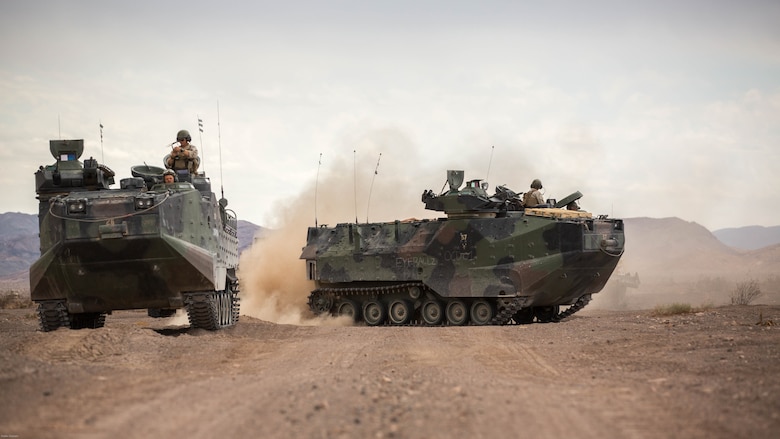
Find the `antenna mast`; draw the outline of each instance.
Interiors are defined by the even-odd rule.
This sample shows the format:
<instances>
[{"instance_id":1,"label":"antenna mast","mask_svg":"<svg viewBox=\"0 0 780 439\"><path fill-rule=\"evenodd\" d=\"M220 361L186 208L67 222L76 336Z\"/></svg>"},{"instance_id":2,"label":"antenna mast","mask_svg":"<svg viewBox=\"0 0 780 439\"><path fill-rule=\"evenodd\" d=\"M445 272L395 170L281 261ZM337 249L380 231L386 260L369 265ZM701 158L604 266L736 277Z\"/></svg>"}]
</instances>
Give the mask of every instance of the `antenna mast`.
<instances>
[{"instance_id":1,"label":"antenna mast","mask_svg":"<svg viewBox=\"0 0 780 439\"><path fill-rule=\"evenodd\" d=\"M368 196L367 209L366 219L366 223L368 223L369 222L368 217L369 219L368 212L369 212L371 195L375 178L378 173L379 164L381 159L381 153L380 151L375 170L374 175L372 179Z\"/></svg>"},{"instance_id":2,"label":"antenna mast","mask_svg":"<svg viewBox=\"0 0 780 439\"><path fill-rule=\"evenodd\" d=\"M354 197L355 215L356 219L355 223L358 224L357 205L357 185L356 180L357 182L356 175L356 150L353 150L353 179Z\"/></svg>"},{"instance_id":3,"label":"antenna mast","mask_svg":"<svg viewBox=\"0 0 780 439\"><path fill-rule=\"evenodd\" d=\"M203 126L203 122L200 116L197 115L199 134L199 140L201 148L201 155L200 153L202 167L205 171L205 161L203 152L205 152L205 147L202 141Z\"/></svg>"},{"instance_id":4,"label":"antenna mast","mask_svg":"<svg viewBox=\"0 0 780 439\"><path fill-rule=\"evenodd\" d=\"M102 121L99 120L100 135L101 155L101 162L104 163L105 163L104 157L103 146L103 131L104 125L103 127Z\"/></svg>"},{"instance_id":5,"label":"antenna mast","mask_svg":"<svg viewBox=\"0 0 780 439\"><path fill-rule=\"evenodd\" d=\"M318 181L321 165L322 153L320 153L319 157L318 166L315 183L315 195L314 199L315 221L315 228L318 227L317 212L317 197L318 185Z\"/></svg>"},{"instance_id":6,"label":"antenna mast","mask_svg":"<svg viewBox=\"0 0 780 439\"><path fill-rule=\"evenodd\" d=\"M224 185L222 164L221 145L221 128L220 119L219 106L219 102L217 101L218 136L219 155L220 171L220 182L221 198L224 198Z\"/></svg>"},{"instance_id":7,"label":"antenna mast","mask_svg":"<svg viewBox=\"0 0 780 439\"><path fill-rule=\"evenodd\" d=\"M492 159L494 150L494 146L495 145L491 146L491 151L487 173L485 180L485 181L489 181L489 176L492 163Z\"/></svg>"}]
</instances>

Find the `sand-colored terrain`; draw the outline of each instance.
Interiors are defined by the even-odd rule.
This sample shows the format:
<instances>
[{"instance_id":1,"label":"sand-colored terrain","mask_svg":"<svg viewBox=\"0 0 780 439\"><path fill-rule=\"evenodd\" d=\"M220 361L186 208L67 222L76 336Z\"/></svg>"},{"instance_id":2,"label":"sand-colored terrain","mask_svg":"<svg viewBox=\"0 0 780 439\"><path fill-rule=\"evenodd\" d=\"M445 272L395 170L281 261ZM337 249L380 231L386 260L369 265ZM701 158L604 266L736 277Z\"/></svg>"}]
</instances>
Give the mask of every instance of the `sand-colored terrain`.
<instances>
[{"instance_id":1,"label":"sand-colored terrain","mask_svg":"<svg viewBox=\"0 0 780 439\"><path fill-rule=\"evenodd\" d=\"M561 323L495 327L436 327L295 326L271 323L245 316L231 329L215 332L188 328L181 317L154 320L141 311L114 312L102 329L40 332L32 309L0 310L0 387L4 406L0 413L0 433L4 437L35 438L243 437L376 438L494 438L498 437L577 438L776 438L780 429L780 306L723 306L689 314L659 317L648 311L585 310Z\"/></svg>"}]
</instances>

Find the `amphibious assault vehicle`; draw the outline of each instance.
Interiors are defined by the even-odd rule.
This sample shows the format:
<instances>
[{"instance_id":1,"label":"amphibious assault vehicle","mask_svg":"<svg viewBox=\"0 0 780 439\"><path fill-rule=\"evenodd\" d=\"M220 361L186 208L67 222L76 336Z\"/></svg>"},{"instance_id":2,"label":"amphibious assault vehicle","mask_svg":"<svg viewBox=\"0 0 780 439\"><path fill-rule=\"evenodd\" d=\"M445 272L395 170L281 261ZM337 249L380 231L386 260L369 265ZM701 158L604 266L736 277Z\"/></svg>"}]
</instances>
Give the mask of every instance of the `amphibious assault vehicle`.
<instances>
[{"instance_id":1,"label":"amphibious assault vehicle","mask_svg":"<svg viewBox=\"0 0 780 439\"><path fill-rule=\"evenodd\" d=\"M238 260L237 219L224 198L217 200L211 189L210 181L204 174L190 175L186 171L178 171L178 182L164 184L164 169L146 165L132 166L130 178L121 179L119 189L109 188L114 182L114 172L92 158L79 162L84 147L83 140L51 140L49 149L56 161L53 165L41 166L35 174L36 191L39 202L40 257L30 268L31 299L38 304L38 313L43 332L65 327L73 329L103 327L107 315L115 310L147 309L150 317L170 317L178 308L186 308L191 326L213 330L233 325L238 321L238 282L236 275Z\"/></svg>"},{"instance_id":2,"label":"amphibious assault vehicle","mask_svg":"<svg viewBox=\"0 0 780 439\"><path fill-rule=\"evenodd\" d=\"M576 192L559 201L549 200L543 206L524 207L520 195L503 186L498 186L494 195L487 195L487 185L479 180L470 181L462 188L464 171L448 171L449 190L438 195L429 190L421 196L426 209L445 212L446 218L359 224L345 223L330 227L310 227L301 257L305 260L308 279L314 281L315 287L308 299L309 308L316 314L346 315L370 325L442 325L497 325L560 321L585 306L593 295L602 289L616 266L624 248L623 220L591 215L576 208L576 202L583 194Z\"/></svg>"}]
</instances>

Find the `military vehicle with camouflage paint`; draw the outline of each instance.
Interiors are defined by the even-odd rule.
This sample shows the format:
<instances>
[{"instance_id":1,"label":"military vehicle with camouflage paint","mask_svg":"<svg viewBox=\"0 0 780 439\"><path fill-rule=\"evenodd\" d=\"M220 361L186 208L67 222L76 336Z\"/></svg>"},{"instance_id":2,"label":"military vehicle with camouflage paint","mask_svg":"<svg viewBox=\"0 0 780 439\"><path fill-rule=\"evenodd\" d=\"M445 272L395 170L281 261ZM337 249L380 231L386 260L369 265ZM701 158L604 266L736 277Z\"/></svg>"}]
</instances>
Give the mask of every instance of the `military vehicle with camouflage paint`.
<instances>
[{"instance_id":1,"label":"military vehicle with camouflage paint","mask_svg":"<svg viewBox=\"0 0 780 439\"><path fill-rule=\"evenodd\" d=\"M53 165L41 166L35 174L36 191L39 202L40 257L30 268L31 299L36 302L42 330L49 331L62 327L74 329L103 327L107 315L116 310L147 309L150 317L170 317L180 308L186 309L191 326L213 330L233 325L238 321L238 281L236 275L238 260L237 219L233 211L226 209L227 199L217 199L205 174L190 175L186 171L179 171L179 182L163 184L164 169L146 165L132 166L132 177L120 180L120 189L109 188L114 182L114 172L91 157L82 163L79 159L83 152L83 140L51 140L49 149L56 161Z\"/></svg>"},{"instance_id":2,"label":"military vehicle with camouflage paint","mask_svg":"<svg viewBox=\"0 0 780 439\"><path fill-rule=\"evenodd\" d=\"M491 197L487 192L487 185L479 180L471 180L462 188L464 171L448 171L449 190L436 196L430 189L421 195L427 209L444 212L446 218L359 224L346 223L331 227L312 227L308 229L307 243L300 258L305 260L308 279L314 281L316 289L309 296L308 305L315 314L346 315L370 325L442 325L496 325L560 321L585 306L594 294L603 288L616 266L624 250L623 221L563 207L575 206L582 193L576 192L559 201L547 200L549 204L532 208L523 206L520 195L501 185Z\"/></svg>"}]
</instances>

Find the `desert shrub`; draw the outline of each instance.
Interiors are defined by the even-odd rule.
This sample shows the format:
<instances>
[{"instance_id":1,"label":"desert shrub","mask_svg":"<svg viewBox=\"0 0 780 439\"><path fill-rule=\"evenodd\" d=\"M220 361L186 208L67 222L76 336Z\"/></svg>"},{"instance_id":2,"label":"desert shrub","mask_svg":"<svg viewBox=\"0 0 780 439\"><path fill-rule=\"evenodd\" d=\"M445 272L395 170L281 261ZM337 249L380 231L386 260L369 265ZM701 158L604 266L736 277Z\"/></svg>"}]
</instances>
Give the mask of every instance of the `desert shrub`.
<instances>
[{"instance_id":1,"label":"desert shrub","mask_svg":"<svg viewBox=\"0 0 780 439\"><path fill-rule=\"evenodd\" d=\"M8 293L3 293L0 297L0 309L15 309L32 308L34 305L32 301L28 298L24 298L19 296L18 292L12 292Z\"/></svg>"},{"instance_id":2,"label":"desert shrub","mask_svg":"<svg viewBox=\"0 0 780 439\"><path fill-rule=\"evenodd\" d=\"M741 282L738 282L735 289L731 295L731 304L736 305L748 305L762 294L758 281L753 279Z\"/></svg>"},{"instance_id":3,"label":"desert shrub","mask_svg":"<svg viewBox=\"0 0 780 439\"><path fill-rule=\"evenodd\" d=\"M687 314L693 312L693 309L690 304L684 303L674 303L666 305L659 305L654 308L652 315L657 316L666 316L682 314Z\"/></svg>"}]
</instances>

